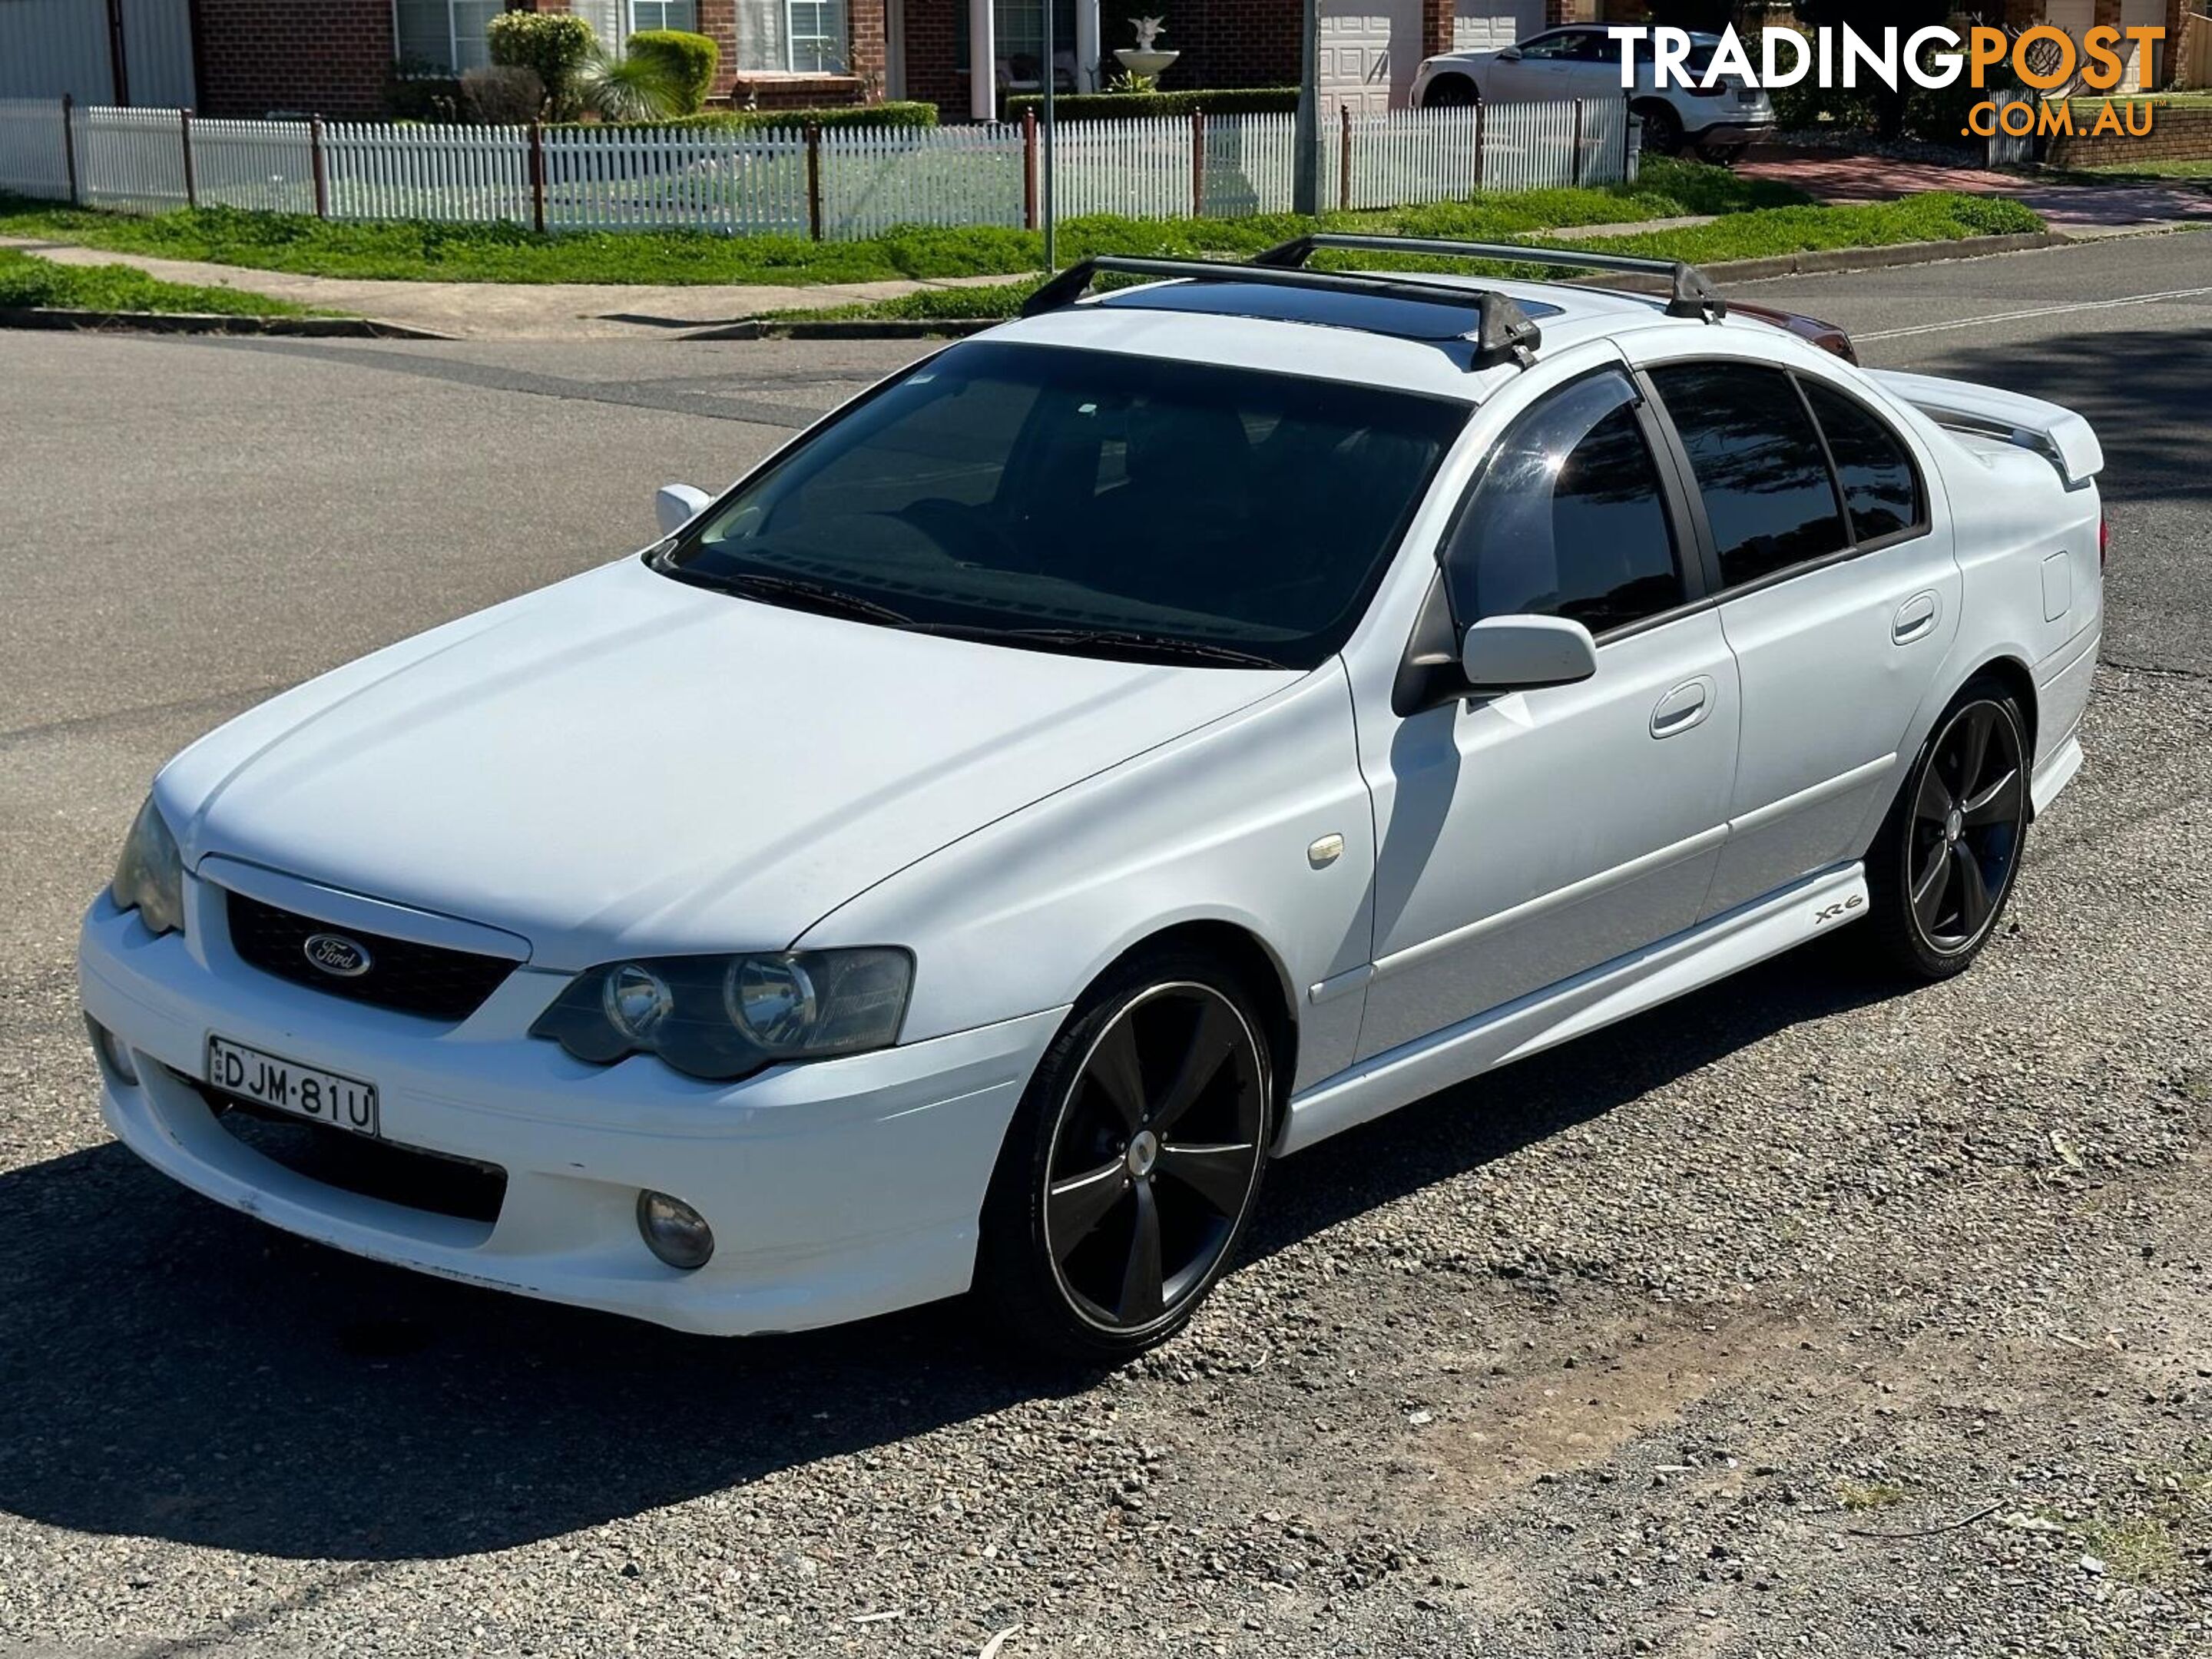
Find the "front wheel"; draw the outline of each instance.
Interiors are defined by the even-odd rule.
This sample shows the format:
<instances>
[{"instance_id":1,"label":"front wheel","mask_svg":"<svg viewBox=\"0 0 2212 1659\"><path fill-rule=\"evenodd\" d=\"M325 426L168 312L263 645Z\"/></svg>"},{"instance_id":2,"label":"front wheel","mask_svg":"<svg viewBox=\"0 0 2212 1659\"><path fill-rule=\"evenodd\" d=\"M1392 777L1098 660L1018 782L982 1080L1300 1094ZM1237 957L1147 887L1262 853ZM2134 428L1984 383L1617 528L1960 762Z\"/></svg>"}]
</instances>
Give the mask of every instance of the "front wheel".
<instances>
[{"instance_id":1,"label":"front wheel","mask_svg":"<svg viewBox=\"0 0 2212 1659\"><path fill-rule=\"evenodd\" d=\"M1224 1270L1254 1210L1267 1158L1272 1063L1265 1025L1237 978L1204 953L1164 950L1124 962L1089 994L1042 1059L1006 1138L985 1205L976 1279L979 1297L1001 1325L1027 1344L1091 1361L1127 1358L1164 1340L1184 1323Z\"/></svg>"},{"instance_id":2,"label":"front wheel","mask_svg":"<svg viewBox=\"0 0 2212 1659\"><path fill-rule=\"evenodd\" d=\"M1480 89L1473 80L1464 76L1450 75L1438 77L1423 93L1422 107L1457 107L1470 106L1480 102Z\"/></svg>"},{"instance_id":3,"label":"front wheel","mask_svg":"<svg viewBox=\"0 0 2212 1659\"><path fill-rule=\"evenodd\" d=\"M2015 698L2002 686L1985 679L1969 685L1938 722L1917 760L1869 856L1869 942L1885 963L1914 978L1932 981L1950 977L1969 966L1995 929L2015 884L2030 814L2026 723Z\"/></svg>"}]
</instances>

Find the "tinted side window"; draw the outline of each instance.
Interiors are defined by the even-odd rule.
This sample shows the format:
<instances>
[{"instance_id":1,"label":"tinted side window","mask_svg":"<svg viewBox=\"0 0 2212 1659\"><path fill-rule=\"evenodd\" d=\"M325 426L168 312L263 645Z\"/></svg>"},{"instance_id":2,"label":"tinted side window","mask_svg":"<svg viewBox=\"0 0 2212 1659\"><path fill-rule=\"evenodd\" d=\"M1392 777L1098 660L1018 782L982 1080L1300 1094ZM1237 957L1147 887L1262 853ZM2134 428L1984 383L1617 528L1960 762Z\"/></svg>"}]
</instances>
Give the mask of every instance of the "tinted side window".
<instances>
[{"instance_id":1,"label":"tinted side window","mask_svg":"<svg viewBox=\"0 0 2212 1659\"><path fill-rule=\"evenodd\" d=\"M1738 586L1799 563L1838 553L1850 541L1820 439L1790 376L1779 370L1723 362L1667 366L1651 374L1692 461L1718 552L1724 586Z\"/></svg>"},{"instance_id":2,"label":"tinted side window","mask_svg":"<svg viewBox=\"0 0 2212 1659\"><path fill-rule=\"evenodd\" d=\"M1572 35L1563 33L1541 35L1517 44L1523 58L1539 61L1562 59L1569 55L1573 41Z\"/></svg>"},{"instance_id":3,"label":"tinted side window","mask_svg":"<svg viewBox=\"0 0 2212 1659\"><path fill-rule=\"evenodd\" d=\"M1492 452L1452 535L1445 570L1455 619L1464 625L1492 615L1555 614L1581 622L1595 634L1626 625L1681 603L1685 597L1659 474L1636 416L1637 393L1624 376L1607 373L1577 382L1523 416Z\"/></svg>"},{"instance_id":4,"label":"tinted side window","mask_svg":"<svg viewBox=\"0 0 2212 1659\"><path fill-rule=\"evenodd\" d=\"M1848 397L1808 380L1801 382L1826 439L1844 494L1856 540L1863 543L1924 524L1926 518L1914 469L1900 441L1877 416Z\"/></svg>"}]
</instances>

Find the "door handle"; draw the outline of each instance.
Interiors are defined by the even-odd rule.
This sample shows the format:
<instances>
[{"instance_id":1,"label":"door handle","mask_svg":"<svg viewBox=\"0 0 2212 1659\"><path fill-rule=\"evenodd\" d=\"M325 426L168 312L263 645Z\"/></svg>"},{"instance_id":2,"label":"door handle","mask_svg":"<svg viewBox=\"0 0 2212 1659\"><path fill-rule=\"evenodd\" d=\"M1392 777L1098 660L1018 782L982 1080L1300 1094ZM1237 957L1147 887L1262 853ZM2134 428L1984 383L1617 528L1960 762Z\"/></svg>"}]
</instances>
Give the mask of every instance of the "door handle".
<instances>
[{"instance_id":1,"label":"door handle","mask_svg":"<svg viewBox=\"0 0 2212 1659\"><path fill-rule=\"evenodd\" d=\"M1689 730L1702 723L1711 709L1714 687L1711 678L1700 676L1676 685L1661 699L1650 715L1650 730L1654 738L1665 738Z\"/></svg>"},{"instance_id":2,"label":"door handle","mask_svg":"<svg viewBox=\"0 0 2212 1659\"><path fill-rule=\"evenodd\" d=\"M1933 633L1940 617L1940 599L1934 591L1923 591L1911 597L1899 606L1893 623L1893 641L1898 644L1909 644Z\"/></svg>"}]
</instances>

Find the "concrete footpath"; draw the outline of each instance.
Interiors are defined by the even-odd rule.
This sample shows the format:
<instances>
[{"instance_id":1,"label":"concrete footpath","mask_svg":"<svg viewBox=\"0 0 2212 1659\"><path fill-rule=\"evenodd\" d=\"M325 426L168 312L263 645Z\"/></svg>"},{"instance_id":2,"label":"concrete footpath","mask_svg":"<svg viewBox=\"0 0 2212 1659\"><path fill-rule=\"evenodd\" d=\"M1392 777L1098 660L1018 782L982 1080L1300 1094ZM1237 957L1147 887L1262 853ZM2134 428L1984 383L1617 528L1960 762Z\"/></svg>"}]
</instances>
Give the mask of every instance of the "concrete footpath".
<instances>
[{"instance_id":1,"label":"concrete footpath","mask_svg":"<svg viewBox=\"0 0 2212 1659\"><path fill-rule=\"evenodd\" d=\"M0 237L0 246L72 265L124 264L162 280L265 295L322 309L368 317L457 338L576 339L670 336L708 324L798 307L825 307L891 297L926 289L1000 284L1014 279L1006 276L803 285L696 285L547 284L356 279L305 275L107 251L33 238Z\"/></svg>"}]
</instances>

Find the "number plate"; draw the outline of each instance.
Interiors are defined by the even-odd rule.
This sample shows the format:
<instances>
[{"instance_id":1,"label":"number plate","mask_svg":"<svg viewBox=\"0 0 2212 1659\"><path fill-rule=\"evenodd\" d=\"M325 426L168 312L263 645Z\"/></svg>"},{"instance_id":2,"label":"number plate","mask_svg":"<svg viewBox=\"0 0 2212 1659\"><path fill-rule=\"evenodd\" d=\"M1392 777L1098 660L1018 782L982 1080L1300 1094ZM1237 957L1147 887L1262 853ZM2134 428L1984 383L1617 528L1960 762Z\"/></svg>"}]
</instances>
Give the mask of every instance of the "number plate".
<instances>
[{"instance_id":1,"label":"number plate","mask_svg":"<svg viewBox=\"0 0 2212 1659\"><path fill-rule=\"evenodd\" d=\"M259 1104L370 1137L380 1137L377 1091L374 1085L311 1067L210 1035L207 1041L207 1076L211 1086Z\"/></svg>"}]
</instances>

